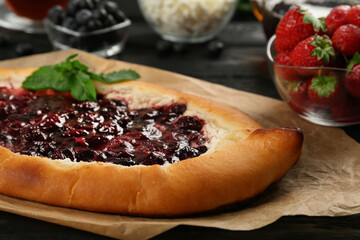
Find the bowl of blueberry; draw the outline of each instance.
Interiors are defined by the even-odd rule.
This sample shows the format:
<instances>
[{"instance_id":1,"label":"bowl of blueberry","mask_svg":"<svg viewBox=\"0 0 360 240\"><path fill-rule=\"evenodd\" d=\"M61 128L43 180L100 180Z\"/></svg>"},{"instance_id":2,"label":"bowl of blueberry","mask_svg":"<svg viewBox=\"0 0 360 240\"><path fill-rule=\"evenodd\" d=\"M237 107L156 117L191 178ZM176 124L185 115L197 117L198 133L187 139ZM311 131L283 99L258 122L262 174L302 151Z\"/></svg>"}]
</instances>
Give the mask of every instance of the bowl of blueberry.
<instances>
[{"instance_id":1,"label":"bowl of blueberry","mask_svg":"<svg viewBox=\"0 0 360 240\"><path fill-rule=\"evenodd\" d=\"M44 24L47 35L54 48L63 50L67 49L74 48L89 52L104 57L110 57L120 53L124 48L126 41L129 27L131 22L118 7L117 3L109 0L104 1L100 0L70 0L65 10L60 6L55 6L48 11L48 15L44 20Z\"/></svg>"}]
</instances>

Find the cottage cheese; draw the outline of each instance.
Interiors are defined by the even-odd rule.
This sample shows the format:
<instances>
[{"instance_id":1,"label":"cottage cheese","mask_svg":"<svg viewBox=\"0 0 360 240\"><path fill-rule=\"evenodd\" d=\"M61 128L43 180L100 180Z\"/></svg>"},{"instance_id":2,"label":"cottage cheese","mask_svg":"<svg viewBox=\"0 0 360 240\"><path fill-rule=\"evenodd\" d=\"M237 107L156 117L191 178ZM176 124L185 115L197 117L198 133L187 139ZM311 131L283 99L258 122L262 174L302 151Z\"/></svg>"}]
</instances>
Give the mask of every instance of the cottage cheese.
<instances>
[{"instance_id":1,"label":"cottage cheese","mask_svg":"<svg viewBox=\"0 0 360 240\"><path fill-rule=\"evenodd\" d=\"M180 38L189 37L202 37L208 35L214 34L219 31L221 27L229 21L236 7L237 0L139 0L140 6L143 12L144 16L157 32L163 35L167 35Z\"/></svg>"}]
</instances>

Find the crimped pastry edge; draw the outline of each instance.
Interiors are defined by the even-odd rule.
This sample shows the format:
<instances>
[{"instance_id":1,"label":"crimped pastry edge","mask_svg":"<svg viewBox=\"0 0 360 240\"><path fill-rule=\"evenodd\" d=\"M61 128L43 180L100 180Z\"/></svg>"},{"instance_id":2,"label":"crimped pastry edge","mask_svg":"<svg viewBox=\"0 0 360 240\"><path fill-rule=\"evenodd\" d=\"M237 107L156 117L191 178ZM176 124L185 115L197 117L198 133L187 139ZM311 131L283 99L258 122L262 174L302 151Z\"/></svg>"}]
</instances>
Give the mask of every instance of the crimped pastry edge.
<instances>
[{"instance_id":1,"label":"crimped pastry edge","mask_svg":"<svg viewBox=\"0 0 360 240\"><path fill-rule=\"evenodd\" d=\"M186 102L190 111L203 114L219 128L226 129L227 134L209 153L173 164L162 165L125 167L112 164L107 164L95 162L89 163L70 163L66 161L56 161L45 158L26 156L15 154L0 146L0 192L7 195L53 205L93 211L152 216L157 215L174 216L209 211L225 205L245 200L255 196L263 191L272 183L280 179L299 159L301 152L303 136L300 130L287 128L263 130L261 125L241 112L196 96L180 93L154 85L137 81L128 81L123 83L108 85L96 82L96 88L101 93L111 92L116 94L121 88L128 89L131 93L158 96L162 99L167 99ZM0 69L0 84L16 88L21 86L21 82L35 69Z\"/></svg>"}]
</instances>

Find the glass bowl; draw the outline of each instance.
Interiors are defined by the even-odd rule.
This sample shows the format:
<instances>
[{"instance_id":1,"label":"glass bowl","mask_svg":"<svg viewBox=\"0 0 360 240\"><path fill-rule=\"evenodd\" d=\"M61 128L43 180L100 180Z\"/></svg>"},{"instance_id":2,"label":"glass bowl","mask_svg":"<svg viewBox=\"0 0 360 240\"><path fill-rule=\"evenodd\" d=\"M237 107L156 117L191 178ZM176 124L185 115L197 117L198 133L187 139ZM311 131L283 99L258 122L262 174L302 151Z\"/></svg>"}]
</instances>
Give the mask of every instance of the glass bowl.
<instances>
[{"instance_id":1,"label":"glass bowl","mask_svg":"<svg viewBox=\"0 0 360 240\"><path fill-rule=\"evenodd\" d=\"M153 30L159 34L163 39L174 42L189 43L198 43L207 41L215 37L226 25L231 19L237 7L237 0L181 0L138 0L138 4L145 19Z\"/></svg>"},{"instance_id":2,"label":"glass bowl","mask_svg":"<svg viewBox=\"0 0 360 240\"><path fill-rule=\"evenodd\" d=\"M360 123L360 98L353 97L347 90L345 85L345 81L347 74L346 69L341 68L321 67L299 67L280 65L273 60L276 58L277 53L275 49L275 44L276 38L274 34L267 43L267 58L269 69L275 85L281 98L301 117L313 123L325 126L346 126ZM339 87L336 89L338 97L335 100L325 104L315 100L313 97L309 97L309 87L313 79L319 77L332 77L337 82ZM306 71L306 76L303 75ZM303 73L302 75L298 73Z\"/></svg>"},{"instance_id":3,"label":"glass bowl","mask_svg":"<svg viewBox=\"0 0 360 240\"><path fill-rule=\"evenodd\" d=\"M127 18L122 22L112 26L98 30L90 32L78 32L55 24L47 18L45 18L44 23L45 29L49 39L55 49L65 50L66 49L75 48L92 53L98 55L102 57L110 57L120 53L124 49L128 34L128 30L132 22Z\"/></svg>"},{"instance_id":4,"label":"glass bowl","mask_svg":"<svg viewBox=\"0 0 360 240\"><path fill-rule=\"evenodd\" d=\"M284 14L291 8L295 6L300 6L306 9L310 10L315 17L325 17L331 10L334 7L341 4L354 5L359 4L359 0L249 0L251 6L254 14L258 20L262 23L265 34L268 39L274 34L278 23Z\"/></svg>"}]
</instances>

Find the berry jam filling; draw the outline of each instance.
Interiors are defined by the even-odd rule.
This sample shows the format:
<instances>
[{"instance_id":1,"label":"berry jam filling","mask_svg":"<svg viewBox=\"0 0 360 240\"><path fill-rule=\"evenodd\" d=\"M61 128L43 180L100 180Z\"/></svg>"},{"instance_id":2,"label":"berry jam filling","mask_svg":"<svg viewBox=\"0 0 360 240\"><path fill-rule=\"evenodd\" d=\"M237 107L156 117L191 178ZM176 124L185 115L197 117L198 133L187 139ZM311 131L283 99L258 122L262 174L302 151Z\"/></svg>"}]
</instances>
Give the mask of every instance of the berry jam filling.
<instances>
[{"instance_id":1,"label":"berry jam filling","mask_svg":"<svg viewBox=\"0 0 360 240\"><path fill-rule=\"evenodd\" d=\"M20 154L34 156L41 156L53 159L70 159L74 161L94 161L109 162L128 166L140 164L145 165L173 163L200 155L207 151L206 140L201 131L204 125L204 121L194 116L183 116L187 105L175 103L170 105L136 110L128 109L126 102L121 100L100 98L95 102L79 102L75 100L67 93L57 93L49 90L33 92L21 89L12 90L2 87L0 91L0 145Z\"/></svg>"}]
</instances>

